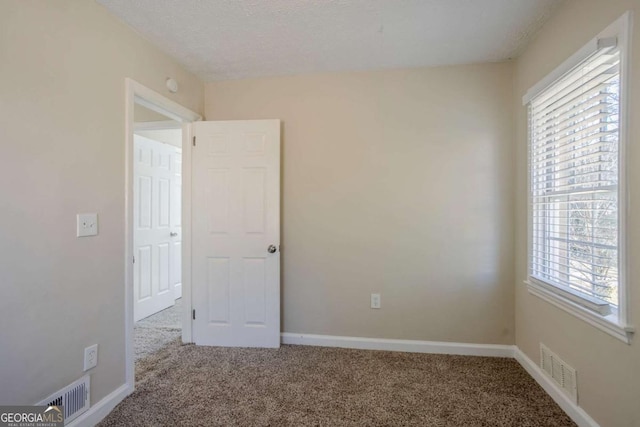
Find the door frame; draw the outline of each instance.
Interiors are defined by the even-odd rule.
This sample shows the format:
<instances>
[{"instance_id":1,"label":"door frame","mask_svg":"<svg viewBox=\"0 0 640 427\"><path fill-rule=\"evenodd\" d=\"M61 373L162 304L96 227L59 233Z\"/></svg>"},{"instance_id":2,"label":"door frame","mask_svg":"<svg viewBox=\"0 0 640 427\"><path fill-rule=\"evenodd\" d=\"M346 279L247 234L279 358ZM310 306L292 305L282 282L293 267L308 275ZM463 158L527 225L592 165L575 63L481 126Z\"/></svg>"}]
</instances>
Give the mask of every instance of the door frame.
<instances>
[{"instance_id":1,"label":"door frame","mask_svg":"<svg viewBox=\"0 0 640 427\"><path fill-rule=\"evenodd\" d=\"M192 342L191 305L191 203L191 146L189 142L192 138L190 123L202 120L202 116L165 97L130 78L125 78L125 256L124 260L125 270L125 339L126 381L130 394L135 388L134 332L133 309L133 275L134 271L133 256L133 208L134 134L135 126L134 109L136 103L156 112L182 123L182 238L182 289L183 295L182 338L183 342Z\"/></svg>"}]
</instances>

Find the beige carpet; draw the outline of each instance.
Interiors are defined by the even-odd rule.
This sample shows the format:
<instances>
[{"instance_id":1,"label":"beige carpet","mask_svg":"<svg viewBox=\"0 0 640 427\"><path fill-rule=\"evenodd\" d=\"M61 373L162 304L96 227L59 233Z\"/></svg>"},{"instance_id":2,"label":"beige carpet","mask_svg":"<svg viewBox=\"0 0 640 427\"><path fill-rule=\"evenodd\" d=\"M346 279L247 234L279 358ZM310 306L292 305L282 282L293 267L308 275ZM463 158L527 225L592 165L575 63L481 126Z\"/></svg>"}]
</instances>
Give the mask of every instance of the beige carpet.
<instances>
[{"instance_id":1,"label":"beige carpet","mask_svg":"<svg viewBox=\"0 0 640 427\"><path fill-rule=\"evenodd\" d=\"M136 367L137 384L135 392L121 403L99 426L109 426L488 426L507 426L530 427L575 425L513 359L417 354L286 345L277 350L265 349L234 349L182 345L176 340L160 351L141 360Z\"/></svg>"},{"instance_id":2,"label":"beige carpet","mask_svg":"<svg viewBox=\"0 0 640 427\"><path fill-rule=\"evenodd\" d=\"M136 362L145 357L160 350L181 336L182 330L182 298L175 300L175 305L168 308L135 323L134 328L134 354Z\"/></svg>"}]
</instances>

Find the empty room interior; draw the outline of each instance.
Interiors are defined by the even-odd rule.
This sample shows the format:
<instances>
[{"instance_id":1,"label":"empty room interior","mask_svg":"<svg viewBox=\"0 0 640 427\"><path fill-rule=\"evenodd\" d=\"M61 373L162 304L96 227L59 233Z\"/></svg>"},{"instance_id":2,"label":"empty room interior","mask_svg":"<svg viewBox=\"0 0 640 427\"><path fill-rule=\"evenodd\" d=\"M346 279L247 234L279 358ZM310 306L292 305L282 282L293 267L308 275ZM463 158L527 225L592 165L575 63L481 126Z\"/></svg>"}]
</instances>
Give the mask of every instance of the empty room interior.
<instances>
[{"instance_id":1,"label":"empty room interior","mask_svg":"<svg viewBox=\"0 0 640 427\"><path fill-rule=\"evenodd\" d=\"M28 412L58 411L68 426L543 426L640 427L640 349L634 332L640 316L640 171L640 31L636 22L639 0L180 0L0 0L0 102L3 157L0 211L0 425Z\"/></svg>"}]
</instances>

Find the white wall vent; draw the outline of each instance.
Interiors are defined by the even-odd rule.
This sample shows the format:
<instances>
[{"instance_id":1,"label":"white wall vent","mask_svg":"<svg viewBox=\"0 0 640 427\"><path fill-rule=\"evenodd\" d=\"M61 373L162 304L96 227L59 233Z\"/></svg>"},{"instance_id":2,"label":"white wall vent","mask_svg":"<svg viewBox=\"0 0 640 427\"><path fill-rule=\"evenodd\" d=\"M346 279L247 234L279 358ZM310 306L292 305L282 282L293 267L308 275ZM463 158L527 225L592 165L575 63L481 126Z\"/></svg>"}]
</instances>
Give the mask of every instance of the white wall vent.
<instances>
[{"instance_id":1,"label":"white wall vent","mask_svg":"<svg viewBox=\"0 0 640 427\"><path fill-rule=\"evenodd\" d=\"M90 405L90 376L86 375L78 380L39 402L38 405L57 406L63 406L64 410L64 420L66 424L88 410Z\"/></svg>"},{"instance_id":2,"label":"white wall vent","mask_svg":"<svg viewBox=\"0 0 640 427\"><path fill-rule=\"evenodd\" d=\"M541 342L540 346L541 360L540 365L542 369L562 390L566 394L577 404L578 397L577 394L577 379L575 369L567 364Z\"/></svg>"}]
</instances>

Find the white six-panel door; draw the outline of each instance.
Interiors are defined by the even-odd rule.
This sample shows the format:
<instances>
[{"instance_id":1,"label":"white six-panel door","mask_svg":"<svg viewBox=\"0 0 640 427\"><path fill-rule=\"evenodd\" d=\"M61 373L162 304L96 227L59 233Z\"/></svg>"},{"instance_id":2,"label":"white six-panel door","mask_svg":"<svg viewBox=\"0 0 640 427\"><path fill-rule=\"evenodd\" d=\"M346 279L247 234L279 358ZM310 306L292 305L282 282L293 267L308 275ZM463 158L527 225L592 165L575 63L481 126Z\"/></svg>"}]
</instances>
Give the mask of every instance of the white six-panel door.
<instances>
[{"instance_id":1,"label":"white six-panel door","mask_svg":"<svg viewBox=\"0 0 640 427\"><path fill-rule=\"evenodd\" d=\"M258 120L252 121L197 122L193 126L196 143L192 150L192 305L195 310L193 325L193 339L196 344L222 346L275 347L280 346L280 220L279 215L280 193L280 120Z\"/></svg>"},{"instance_id":2,"label":"white six-panel door","mask_svg":"<svg viewBox=\"0 0 640 427\"><path fill-rule=\"evenodd\" d=\"M181 149L134 134L134 320L137 321L173 305L181 289Z\"/></svg>"}]
</instances>

